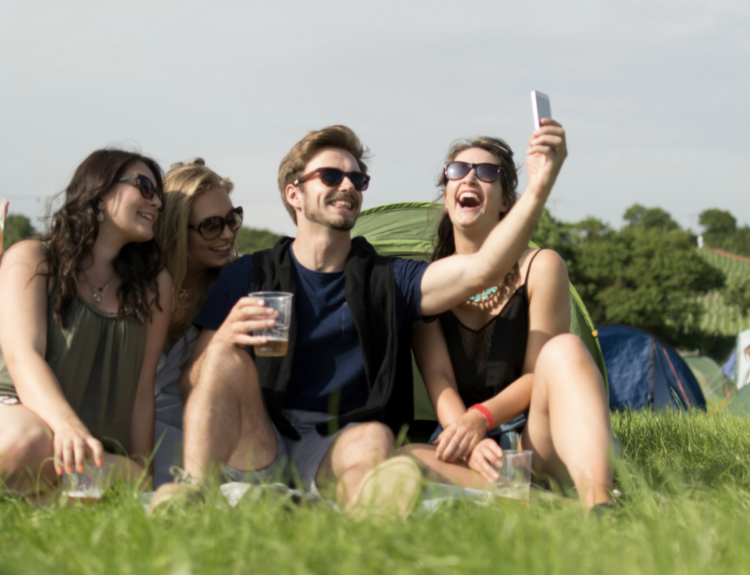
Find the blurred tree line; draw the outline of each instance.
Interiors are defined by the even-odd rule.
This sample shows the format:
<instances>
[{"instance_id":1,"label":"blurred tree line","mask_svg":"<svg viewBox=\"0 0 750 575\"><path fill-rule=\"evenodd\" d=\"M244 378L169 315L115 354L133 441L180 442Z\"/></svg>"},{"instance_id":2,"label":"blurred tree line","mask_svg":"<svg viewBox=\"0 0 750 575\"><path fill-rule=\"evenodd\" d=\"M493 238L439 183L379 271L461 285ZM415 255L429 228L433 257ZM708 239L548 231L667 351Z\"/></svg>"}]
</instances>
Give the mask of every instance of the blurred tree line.
<instances>
[{"instance_id":1,"label":"blurred tree line","mask_svg":"<svg viewBox=\"0 0 750 575\"><path fill-rule=\"evenodd\" d=\"M245 227L242 227L238 233L236 241L238 249L241 254L248 254L253 252L271 247L282 236L267 230L262 230ZM29 218L23 215L17 214L10 214L6 217L3 236L3 250L7 249L15 243L28 238L38 236L39 232L35 229Z\"/></svg>"},{"instance_id":2,"label":"blurred tree line","mask_svg":"<svg viewBox=\"0 0 750 575\"><path fill-rule=\"evenodd\" d=\"M254 252L272 247L276 241L283 236L267 230L261 230L242 226L238 233L236 240L237 247L240 254L249 254Z\"/></svg>"},{"instance_id":3,"label":"blurred tree line","mask_svg":"<svg viewBox=\"0 0 750 575\"><path fill-rule=\"evenodd\" d=\"M734 337L701 332L700 325L702 310L697 297L720 288L726 304L737 306L744 315L750 310L750 280L735 280L728 285L723 272L708 263L698 253L696 236L680 227L665 210L634 204L622 215L626 225L616 231L600 220L590 217L573 224L556 220L545 209L533 237L534 243L557 250L567 263L571 281L580 294L595 324L624 324L641 328L662 338L676 347L699 350L703 353L721 359L733 345ZM730 230L737 231L736 222L730 227L728 218L716 218L713 213L720 210L706 210L701 216L701 224L705 226L704 240L708 244L707 235L713 241L730 236Z\"/></svg>"},{"instance_id":4,"label":"blurred tree line","mask_svg":"<svg viewBox=\"0 0 750 575\"><path fill-rule=\"evenodd\" d=\"M722 249L731 253L750 257L750 226L737 227L737 220L730 212L717 209L709 209L702 212L699 216L699 224L704 227L703 240L706 247Z\"/></svg>"},{"instance_id":5,"label":"blurred tree line","mask_svg":"<svg viewBox=\"0 0 750 575\"><path fill-rule=\"evenodd\" d=\"M16 242L39 235L37 231L34 227L29 218L20 214L10 214L6 217L3 232L3 252Z\"/></svg>"}]
</instances>

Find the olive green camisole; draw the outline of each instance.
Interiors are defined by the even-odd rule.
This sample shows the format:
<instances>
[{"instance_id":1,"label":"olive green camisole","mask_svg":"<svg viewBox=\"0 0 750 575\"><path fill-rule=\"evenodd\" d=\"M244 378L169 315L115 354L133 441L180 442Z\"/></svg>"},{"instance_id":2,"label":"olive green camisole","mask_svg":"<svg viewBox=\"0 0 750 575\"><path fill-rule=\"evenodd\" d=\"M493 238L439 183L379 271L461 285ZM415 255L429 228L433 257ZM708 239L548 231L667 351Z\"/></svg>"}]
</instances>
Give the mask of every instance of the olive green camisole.
<instances>
[{"instance_id":1,"label":"olive green camisole","mask_svg":"<svg viewBox=\"0 0 750 575\"><path fill-rule=\"evenodd\" d=\"M52 317L58 289L54 289L48 298L46 360L56 377L69 404L94 437L100 440L108 451L130 453L132 418L138 381L145 351L146 337L146 324L142 324L132 317L119 320L116 313L102 312L79 297L74 301L68 317L68 325L64 330ZM0 395L18 396L0 349Z\"/></svg>"}]
</instances>

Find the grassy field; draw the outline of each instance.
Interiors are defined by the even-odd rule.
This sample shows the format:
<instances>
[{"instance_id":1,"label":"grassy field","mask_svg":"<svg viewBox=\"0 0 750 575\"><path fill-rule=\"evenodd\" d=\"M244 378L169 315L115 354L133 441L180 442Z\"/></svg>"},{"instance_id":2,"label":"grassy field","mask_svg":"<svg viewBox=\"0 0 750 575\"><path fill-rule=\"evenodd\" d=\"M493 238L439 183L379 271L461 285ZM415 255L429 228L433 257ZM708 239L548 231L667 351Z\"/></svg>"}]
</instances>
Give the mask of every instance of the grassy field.
<instances>
[{"instance_id":1,"label":"grassy field","mask_svg":"<svg viewBox=\"0 0 750 575\"><path fill-rule=\"evenodd\" d=\"M737 308L726 306L719 291L713 291L700 298L704 311L701 321L701 329L709 333L733 336L742 331L750 328L750 316L742 318ZM750 263L737 260L705 250L699 250L699 254L711 264L724 272L728 279L735 275L750 276Z\"/></svg>"},{"instance_id":2,"label":"grassy field","mask_svg":"<svg viewBox=\"0 0 750 575\"><path fill-rule=\"evenodd\" d=\"M445 506L432 515L421 511L407 521L370 521L355 523L324 506L288 509L274 501L262 501L229 508L216 491L206 507L190 508L167 517L147 518L133 492L112 493L93 508L71 507L33 508L21 500L6 498L0 502L0 573L161 573L384 573L391 575L403 573L721 573L750 571L750 545L746 544L750 527L750 420L718 414L642 414L616 414L612 424L623 449L618 471L618 488L625 493L616 510L599 519L584 519L577 503L533 503L526 509L513 506L482 507L467 501Z\"/></svg>"}]
</instances>

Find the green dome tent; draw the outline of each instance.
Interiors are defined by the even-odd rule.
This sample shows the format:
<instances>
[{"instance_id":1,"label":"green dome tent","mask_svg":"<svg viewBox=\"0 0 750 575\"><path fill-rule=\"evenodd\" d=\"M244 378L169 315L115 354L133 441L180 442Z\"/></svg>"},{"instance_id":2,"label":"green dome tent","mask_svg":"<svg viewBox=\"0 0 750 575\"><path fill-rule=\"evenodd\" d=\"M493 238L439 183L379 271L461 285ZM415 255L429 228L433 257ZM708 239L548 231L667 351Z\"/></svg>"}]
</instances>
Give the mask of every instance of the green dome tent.
<instances>
[{"instance_id":1,"label":"green dome tent","mask_svg":"<svg viewBox=\"0 0 750 575\"><path fill-rule=\"evenodd\" d=\"M712 359L706 356L684 356L683 359L688 365L702 389L705 399L725 400L731 396L735 389L736 383L724 375L720 366Z\"/></svg>"},{"instance_id":2,"label":"green dome tent","mask_svg":"<svg viewBox=\"0 0 750 575\"><path fill-rule=\"evenodd\" d=\"M422 202L409 202L380 206L362 211L352 232L352 237L364 236L381 255L394 256L430 261L433 248L433 239L443 212L441 204ZM596 337L596 331L585 307L573 286L571 284L571 321L570 332L581 337L603 375L606 387L608 386L605 366L601 350ZM437 419L428 397L421 377L413 361L415 415L417 434L420 434L420 422L433 422ZM430 430L435 426L430 423ZM530 247L538 247L531 243Z\"/></svg>"}]
</instances>

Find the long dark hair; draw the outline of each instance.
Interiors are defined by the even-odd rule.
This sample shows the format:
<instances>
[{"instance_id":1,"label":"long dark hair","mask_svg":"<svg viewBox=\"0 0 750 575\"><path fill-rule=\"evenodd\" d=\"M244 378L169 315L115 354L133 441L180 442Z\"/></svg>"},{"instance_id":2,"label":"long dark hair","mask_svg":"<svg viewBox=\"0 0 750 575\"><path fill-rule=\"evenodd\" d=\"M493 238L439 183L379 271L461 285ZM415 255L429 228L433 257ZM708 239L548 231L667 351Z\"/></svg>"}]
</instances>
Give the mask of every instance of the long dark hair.
<instances>
[{"instance_id":1,"label":"long dark hair","mask_svg":"<svg viewBox=\"0 0 750 575\"><path fill-rule=\"evenodd\" d=\"M43 263L47 268L48 284L57 286L57 297L54 306L54 319L61 326L66 327L66 317L77 295L77 276L82 270L82 264L90 256L99 232L97 210L100 199L116 184L130 165L138 161L144 163L153 173L158 189L162 189L161 169L154 160L136 153L115 149L102 149L92 153L78 167L64 192L64 205L51 216L50 231L40 239L47 245L47 256ZM117 293L118 317L133 316L142 323L151 318L151 305L155 302L159 310L159 290L157 278L164 265L163 251L153 238L146 242L135 242L124 245L114 262L114 269L122 281Z\"/></svg>"},{"instance_id":2,"label":"long dark hair","mask_svg":"<svg viewBox=\"0 0 750 575\"><path fill-rule=\"evenodd\" d=\"M500 180L504 206L506 210L498 214L498 220L502 220L518 199L517 189L518 183L517 169L513 159L513 153L509 145L503 139L488 137L478 137L473 139L460 139L452 142L445 159L446 163L454 160L462 152L471 148L479 148L487 151L494 155L502 169ZM456 249L453 225L446 210L439 223L434 243L432 261L446 257L454 254ZM503 282L504 286L510 286L518 275L518 265L517 262L506 276ZM441 198L444 194L447 180L442 171L437 184L441 191Z\"/></svg>"}]
</instances>

